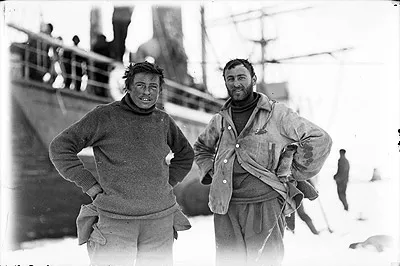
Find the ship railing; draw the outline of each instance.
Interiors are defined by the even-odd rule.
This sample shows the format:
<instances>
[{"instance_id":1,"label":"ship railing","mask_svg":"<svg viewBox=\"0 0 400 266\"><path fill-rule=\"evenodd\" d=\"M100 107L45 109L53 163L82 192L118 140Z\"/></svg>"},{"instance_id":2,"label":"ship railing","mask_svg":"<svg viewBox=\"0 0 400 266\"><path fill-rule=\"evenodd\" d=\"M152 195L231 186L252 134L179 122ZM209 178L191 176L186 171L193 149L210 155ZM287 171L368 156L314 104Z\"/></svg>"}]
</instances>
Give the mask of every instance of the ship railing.
<instances>
[{"instance_id":1,"label":"ship railing","mask_svg":"<svg viewBox=\"0 0 400 266\"><path fill-rule=\"evenodd\" d=\"M99 97L103 97L109 100L116 100L121 98L124 93L123 89L124 83L122 79L123 71L125 68L122 63L96 53L82 49L77 47L64 44L61 40L42 33L36 33L12 23L8 23L8 28L27 36L27 42L12 42L10 45L10 50L12 54L11 66L16 77L35 82L46 83L53 88L74 90L84 94L95 95ZM195 88L183 85L166 78L164 86L160 99L161 105L166 102L185 107L210 113L214 113L218 111L222 105L223 101L214 97L210 94ZM118 80L112 80L117 76Z\"/></svg>"},{"instance_id":2,"label":"ship railing","mask_svg":"<svg viewBox=\"0 0 400 266\"><path fill-rule=\"evenodd\" d=\"M71 86L67 87L79 91L83 91L101 96L107 97L109 88L108 82L101 82L101 75L107 78L109 74L115 67L118 62L104 56L72 46L65 45L62 41L42 33L36 33L9 22L8 27L27 35L27 41L22 43L13 42L11 45L11 52L18 55L19 58L11 62L15 67L21 69L22 78L28 80L48 83L52 86L58 88L63 88L69 79ZM61 75L63 83L56 80ZM77 83L82 85L78 88ZM67 53L71 56L66 57Z\"/></svg>"}]
</instances>

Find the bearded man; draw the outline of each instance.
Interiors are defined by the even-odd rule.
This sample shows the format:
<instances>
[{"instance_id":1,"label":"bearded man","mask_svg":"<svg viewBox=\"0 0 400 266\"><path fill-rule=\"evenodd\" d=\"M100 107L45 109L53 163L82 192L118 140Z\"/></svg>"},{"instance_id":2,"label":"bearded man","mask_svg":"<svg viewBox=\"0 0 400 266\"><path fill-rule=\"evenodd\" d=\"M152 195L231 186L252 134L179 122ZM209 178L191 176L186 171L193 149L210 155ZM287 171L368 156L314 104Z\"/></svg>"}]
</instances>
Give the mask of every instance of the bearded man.
<instances>
[{"instance_id":1,"label":"bearded man","mask_svg":"<svg viewBox=\"0 0 400 266\"><path fill-rule=\"evenodd\" d=\"M252 64L244 59L233 59L226 64L223 73L226 88L230 97L218 113L214 115L210 122L194 144L195 160L200 170L202 184L210 185L209 206L214 215L214 221L216 248L216 265L281 265L284 250L283 239L285 224L285 216L288 216L298 208L303 198L315 199L318 193L305 181L316 175L322 167L330 151L332 143L330 136L323 130L311 122L301 117L295 112L283 104L270 100L266 95L252 91L257 79ZM293 158L286 166L291 173L283 175L278 174L280 157L286 151L291 151ZM283 156L285 162L290 161Z\"/></svg>"}]
</instances>

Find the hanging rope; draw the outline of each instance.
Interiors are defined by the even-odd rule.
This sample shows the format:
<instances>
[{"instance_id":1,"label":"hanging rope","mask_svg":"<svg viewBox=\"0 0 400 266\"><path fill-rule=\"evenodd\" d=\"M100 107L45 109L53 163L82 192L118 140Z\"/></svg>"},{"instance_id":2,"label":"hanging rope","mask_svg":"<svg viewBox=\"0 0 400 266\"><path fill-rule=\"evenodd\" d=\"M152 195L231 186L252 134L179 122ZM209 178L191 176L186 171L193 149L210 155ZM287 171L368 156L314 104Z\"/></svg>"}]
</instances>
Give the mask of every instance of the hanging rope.
<instances>
[{"instance_id":1,"label":"hanging rope","mask_svg":"<svg viewBox=\"0 0 400 266\"><path fill-rule=\"evenodd\" d=\"M66 115L67 112L65 107L64 102L61 95L60 90L56 90L56 97L62 113L64 115Z\"/></svg>"}]
</instances>

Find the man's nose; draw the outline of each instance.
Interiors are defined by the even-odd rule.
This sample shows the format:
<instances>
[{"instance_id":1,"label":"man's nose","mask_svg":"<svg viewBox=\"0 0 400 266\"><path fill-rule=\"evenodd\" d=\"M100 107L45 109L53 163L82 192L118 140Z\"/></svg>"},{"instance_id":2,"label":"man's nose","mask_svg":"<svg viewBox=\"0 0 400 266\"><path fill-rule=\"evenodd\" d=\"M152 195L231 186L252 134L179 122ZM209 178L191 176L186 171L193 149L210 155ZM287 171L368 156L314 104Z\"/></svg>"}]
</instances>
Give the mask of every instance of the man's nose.
<instances>
[{"instance_id":1,"label":"man's nose","mask_svg":"<svg viewBox=\"0 0 400 266\"><path fill-rule=\"evenodd\" d=\"M237 80L235 80L233 84L235 88L236 87L238 87L242 84Z\"/></svg>"},{"instance_id":2,"label":"man's nose","mask_svg":"<svg viewBox=\"0 0 400 266\"><path fill-rule=\"evenodd\" d=\"M144 86L143 93L146 94L150 94L150 90L149 86Z\"/></svg>"}]
</instances>

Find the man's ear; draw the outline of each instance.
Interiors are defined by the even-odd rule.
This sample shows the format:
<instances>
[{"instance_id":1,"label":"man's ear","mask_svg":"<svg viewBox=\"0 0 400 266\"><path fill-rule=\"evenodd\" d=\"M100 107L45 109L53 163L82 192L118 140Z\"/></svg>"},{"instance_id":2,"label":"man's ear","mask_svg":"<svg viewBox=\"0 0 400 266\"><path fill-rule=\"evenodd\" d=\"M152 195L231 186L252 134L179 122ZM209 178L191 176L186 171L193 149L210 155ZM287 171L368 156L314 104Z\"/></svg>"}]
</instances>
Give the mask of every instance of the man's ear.
<instances>
[{"instance_id":1,"label":"man's ear","mask_svg":"<svg viewBox=\"0 0 400 266\"><path fill-rule=\"evenodd\" d=\"M257 77L255 74L252 78L252 85L255 86L256 85Z\"/></svg>"}]
</instances>

